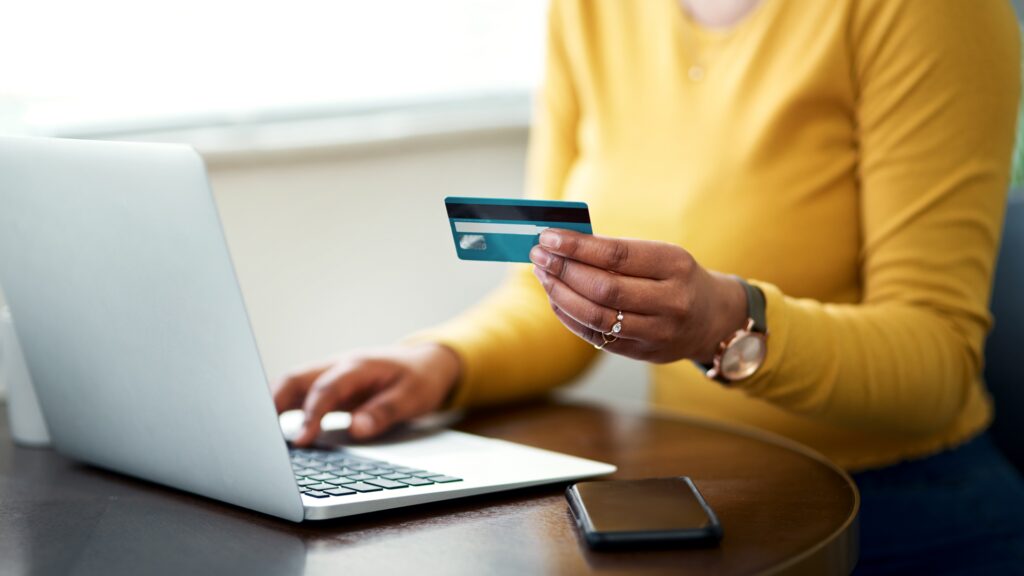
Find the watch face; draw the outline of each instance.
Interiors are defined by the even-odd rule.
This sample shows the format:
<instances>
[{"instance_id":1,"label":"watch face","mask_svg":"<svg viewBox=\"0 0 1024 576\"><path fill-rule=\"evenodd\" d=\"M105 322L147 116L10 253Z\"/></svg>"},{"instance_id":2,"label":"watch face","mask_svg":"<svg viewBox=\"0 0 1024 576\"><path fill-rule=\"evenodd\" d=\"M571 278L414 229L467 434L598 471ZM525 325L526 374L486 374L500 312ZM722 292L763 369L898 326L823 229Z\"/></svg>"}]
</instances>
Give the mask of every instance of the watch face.
<instances>
[{"instance_id":1,"label":"watch face","mask_svg":"<svg viewBox=\"0 0 1024 576\"><path fill-rule=\"evenodd\" d=\"M732 341L721 357L721 375L731 381L741 380L747 378L756 372L763 362L766 355L766 341L763 334L751 332L742 335Z\"/></svg>"}]
</instances>

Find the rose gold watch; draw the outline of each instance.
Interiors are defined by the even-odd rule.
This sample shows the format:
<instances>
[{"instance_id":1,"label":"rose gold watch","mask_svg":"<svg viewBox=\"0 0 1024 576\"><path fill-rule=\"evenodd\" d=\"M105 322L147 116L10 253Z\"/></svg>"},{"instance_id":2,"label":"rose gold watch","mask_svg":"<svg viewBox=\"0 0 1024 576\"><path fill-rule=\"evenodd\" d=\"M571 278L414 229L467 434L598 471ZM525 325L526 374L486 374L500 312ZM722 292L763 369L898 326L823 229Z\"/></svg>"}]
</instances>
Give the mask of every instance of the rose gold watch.
<instances>
[{"instance_id":1,"label":"rose gold watch","mask_svg":"<svg viewBox=\"0 0 1024 576\"><path fill-rule=\"evenodd\" d=\"M720 343L712 364L706 371L707 377L723 383L734 383L750 377L763 365L767 352L766 302L761 290L738 278L746 292L748 319L745 327L735 332Z\"/></svg>"}]
</instances>

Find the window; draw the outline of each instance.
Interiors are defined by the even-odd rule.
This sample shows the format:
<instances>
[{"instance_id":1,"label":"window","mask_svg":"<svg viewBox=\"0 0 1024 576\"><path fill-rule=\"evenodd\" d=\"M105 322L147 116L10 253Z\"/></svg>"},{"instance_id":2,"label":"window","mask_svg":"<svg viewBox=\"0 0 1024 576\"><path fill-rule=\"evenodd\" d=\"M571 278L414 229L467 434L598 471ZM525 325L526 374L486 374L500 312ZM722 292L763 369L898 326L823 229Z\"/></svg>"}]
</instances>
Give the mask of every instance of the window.
<instances>
[{"instance_id":1,"label":"window","mask_svg":"<svg viewBox=\"0 0 1024 576\"><path fill-rule=\"evenodd\" d=\"M540 75L546 0L179 0L157 3L128 0L35 0L6 3L0 25L0 133L78 136L351 114L379 107L529 93Z\"/></svg>"}]
</instances>

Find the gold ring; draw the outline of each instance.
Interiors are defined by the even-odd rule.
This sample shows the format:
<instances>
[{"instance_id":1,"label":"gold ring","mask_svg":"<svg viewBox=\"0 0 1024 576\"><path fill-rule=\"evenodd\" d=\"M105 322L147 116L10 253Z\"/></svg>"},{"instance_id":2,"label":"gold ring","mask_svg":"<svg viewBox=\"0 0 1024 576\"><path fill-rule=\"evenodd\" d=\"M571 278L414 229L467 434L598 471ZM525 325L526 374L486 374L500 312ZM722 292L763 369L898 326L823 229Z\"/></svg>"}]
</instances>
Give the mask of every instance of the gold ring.
<instances>
[{"instance_id":1,"label":"gold ring","mask_svg":"<svg viewBox=\"0 0 1024 576\"><path fill-rule=\"evenodd\" d=\"M603 341L601 344L594 344L595 349L601 350L608 344L613 343L618 340L618 336L611 335L608 333L600 333Z\"/></svg>"},{"instance_id":2,"label":"gold ring","mask_svg":"<svg viewBox=\"0 0 1024 576\"><path fill-rule=\"evenodd\" d=\"M613 343L619 339L617 335L622 331L623 312L619 309L616 316L616 321L608 332L601 333L602 340L602 344L594 344L595 349L602 350L607 345Z\"/></svg>"},{"instance_id":3,"label":"gold ring","mask_svg":"<svg viewBox=\"0 0 1024 576\"><path fill-rule=\"evenodd\" d=\"M611 328L611 330L605 334L609 336L618 335L622 330L622 322L624 318L623 313L620 309L616 316L616 321Z\"/></svg>"}]
</instances>

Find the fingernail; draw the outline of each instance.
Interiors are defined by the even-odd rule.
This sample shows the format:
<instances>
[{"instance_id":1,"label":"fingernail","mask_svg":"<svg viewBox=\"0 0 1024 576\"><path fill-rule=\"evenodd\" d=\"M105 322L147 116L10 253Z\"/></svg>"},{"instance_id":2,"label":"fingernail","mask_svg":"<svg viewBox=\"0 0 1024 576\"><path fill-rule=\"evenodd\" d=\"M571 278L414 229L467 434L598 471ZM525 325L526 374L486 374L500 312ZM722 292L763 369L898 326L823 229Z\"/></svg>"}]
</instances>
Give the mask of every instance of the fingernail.
<instances>
[{"instance_id":1,"label":"fingernail","mask_svg":"<svg viewBox=\"0 0 1024 576\"><path fill-rule=\"evenodd\" d=\"M550 230L545 230L540 234L539 243L543 246L556 249L561 245L561 238L559 234Z\"/></svg>"},{"instance_id":2,"label":"fingernail","mask_svg":"<svg viewBox=\"0 0 1024 576\"><path fill-rule=\"evenodd\" d=\"M352 427L353 431L359 435L364 435L371 434L374 429L374 419L369 413L358 413L353 416Z\"/></svg>"},{"instance_id":3,"label":"fingernail","mask_svg":"<svg viewBox=\"0 0 1024 576\"><path fill-rule=\"evenodd\" d=\"M534 247L530 253L530 257L533 262L539 266L546 267L550 264L551 258L550 254L541 248L539 247Z\"/></svg>"}]
</instances>

